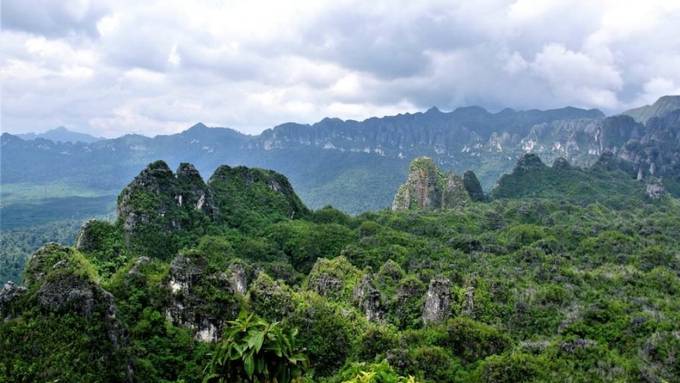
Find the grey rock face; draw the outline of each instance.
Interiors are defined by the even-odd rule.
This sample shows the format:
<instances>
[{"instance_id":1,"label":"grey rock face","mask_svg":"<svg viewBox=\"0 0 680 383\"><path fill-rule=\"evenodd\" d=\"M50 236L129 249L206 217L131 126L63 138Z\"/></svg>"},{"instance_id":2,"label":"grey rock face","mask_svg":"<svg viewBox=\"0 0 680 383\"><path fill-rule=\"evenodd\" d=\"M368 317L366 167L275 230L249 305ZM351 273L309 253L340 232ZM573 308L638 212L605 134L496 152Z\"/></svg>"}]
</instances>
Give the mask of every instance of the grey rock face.
<instances>
[{"instance_id":1,"label":"grey rock face","mask_svg":"<svg viewBox=\"0 0 680 383\"><path fill-rule=\"evenodd\" d=\"M432 159L428 157L420 157L413 160L410 165L407 181L398 189L393 201L392 210L427 209L445 209L463 205L470 201L470 197L464 185L464 179L452 173L442 173L435 165Z\"/></svg>"},{"instance_id":2,"label":"grey rock face","mask_svg":"<svg viewBox=\"0 0 680 383\"><path fill-rule=\"evenodd\" d=\"M565 353L573 353L579 350L595 346L598 342L588 339L579 338L567 341L560 342L560 350Z\"/></svg>"},{"instance_id":3,"label":"grey rock face","mask_svg":"<svg viewBox=\"0 0 680 383\"><path fill-rule=\"evenodd\" d=\"M648 182L646 186L646 194L649 198L654 199L658 199L664 196L666 192L664 186L659 180L653 179Z\"/></svg>"},{"instance_id":4,"label":"grey rock face","mask_svg":"<svg viewBox=\"0 0 680 383\"><path fill-rule=\"evenodd\" d=\"M331 275L326 274L322 274L317 277L309 281L309 288L317 293L322 296L331 296L341 291L343 287L343 281L336 277Z\"/></svg>"},{"instance_id":5,"label":"grey rock face","mask_svg":"<svg viewBox=\"0 0 680 383\"><path fill-rule=\"evenodd\" d=\"M430 282L425 298L422 317L424 323L432 323L441 322L447 319L450 315L451 303L451 291L450 293L451 284L450 280L446 278L433 278Z\"/></svg>"},{"instance_id":6,"label":"grey rock face","mask_svg":"<svg viewBox=\"0 0 680 383\"><path fill-rule=\"evenodd\" d=\"M354 289L353 294L353 299L356 305L360 307L366 316L367 320L377 322L382 322L385 314L385 309L381 295L379 290L374 286L370 275L365 275L359 283Z\"/></svg>"},{"instance_id":7,"label":"grey rock face","mask_svg":"<svg viewBox=\"0 0 680 383\"><path fill-rule=\"evenodd\" d=\"M475 288L472 286L470 286L466 288L465 295L465 301L463 305L463 309L462 310L464 314L468 315L472 315L474 312L474 294Z\"/></svg>"},{"instance_id":8,"label":"grey rock face","mask_svg":"<svg viewBox=\"0 0 680 383\"><path fill-rule=\"evenodd\" d=\"M218 302L209 301L209 297L200 294L203 289L215 289L225 292L227 297L234 298L235 291L229 277L224 273L211 274L207 272L207 263L201 258L190 258L183 255L177 255L172 262L167 286L170 292L170 297L166 310L166 317L173 323L192 329L197 340L209 342L218 340L221 335L225 322L236 317L240 308L236 299Z\"/></svg>"},{"instance_id":9,"label":"grey rock face","mask_svg":"<svg viewBox=\"0 0 680 383\"><path fill-rule=\"evenodd\" d=\"M192 164L186 163L181 163L176 173L176 180L178 189L175 195L175 200L180 207L187 207L202 211L210 216L215 214L215 207L212 195L206 185L197 169Z\"/></svg>"},{"instance_id":10,"label":"grey rock face","mask_svg":"<svg viewBox=\"0 0 680 383\"><path fill-rule=\"evenodd\" d=\"M139 269L148 264L151 260L149 257L145 256L140 256L135 262L128 272L128 275L134 277L140 277L143 275Z\"/></svg>"},{"instance_id":11,"label":"grey rock face","mask_svg":"<svg viewBox=\"0 0 680 383\"><path fill-rule=\"evenodd\" d=\"M27 290L25 287L17 285L14 282L10 281L5 283L2 289L0 289L0 318L11 319L10 305L18 298L22 296Z\"/></svg>"},{"instance_id":12,"label":"grey rock face","mask_svg":"<svg viewBox=\"0 0 680 383\"><path fill-rule=\"evenodd\" d=\"M90 316L94 310L99 301L94 298L97 296L102 297L106 300L111 300L110 294L103 291L98 291L98 287L92 284L87 280L75 275L67 275L56 279L48 281L41 286L37 294L38 302L43 308L53 312L73 311L85 316Z\"/></svg>"},{"instance_id":13,"label":"grey rock face","mask_svg":"<svg viewBox=\"0 0 680 383\"><path fill-rule=\"evenodd\" d=\"M248 278L245 268L240 264L234 264L230 266L229 278L232 289L237 292L241 294L245 294L248 289Z\"/></svg>"},{"instance_id":14,"label":"grey rock face","mask_svg":"<svg viewBox=\"0 0 680 383\"><path fill-rule=\"evenodd\" d=\"M97 246L97 242L92 229L95 224L96 220L89 220L83 224L77 238L75 247L79 250L88 252L94 250Z\"/></svg>"},{"instance_id":15,"label":"grey rock face","mask_svg":"<svg viewBox=\"0 0 680 383\"><path fill-rule=\"evenodd\" d=\"M207 186L196 169L191 164L181 163L175 175L166 163L161 160L150 164L124 188L118 198L117 210L118 218L123 224L126 241L143 227L150 224L154 225L155 229L167 232L178 231L186 228L194 223L184 218L194 211L200 211L210 217L214 215L215 208L211 194Z\"/></svg>"}]
</instances>

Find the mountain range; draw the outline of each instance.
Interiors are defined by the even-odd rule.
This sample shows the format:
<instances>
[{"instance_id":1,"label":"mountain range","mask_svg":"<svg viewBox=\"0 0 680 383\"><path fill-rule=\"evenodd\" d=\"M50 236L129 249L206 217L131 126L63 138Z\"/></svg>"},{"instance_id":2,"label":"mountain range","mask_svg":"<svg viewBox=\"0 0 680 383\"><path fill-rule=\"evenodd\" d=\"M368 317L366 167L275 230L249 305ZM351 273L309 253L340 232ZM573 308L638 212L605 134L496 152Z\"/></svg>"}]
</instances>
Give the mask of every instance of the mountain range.
<instances>
[{"instance_id":1,"label":"mountain range","mask_svg":"<svg viewBox=\"0 0 680 383\"><path fill-rule=\"evenodd\" d=\"M84 133L72 131L64 127L56 127L58 128L51 129L42 133L33 133L17 134L17 136L25 140L33 140L40 138L50 140L56 142L74 142L92 143L103 139L104 138L94 136Z\"/></svg>"},{"instance_id":2,"label":"mountain range","mask_svg":"<svg viewBox=\"0 0 680 383\"><path fill-rule=\"evenodd\" d=\"M587 167L595 163L602 154L608 152L630 163L636 178L659 177L668 191L675 195L680 194L680 96L664 96L653 104L608 117L598 110L567 107L559 109L519 111L508 109L493 113L479 107L462 107L446 113L434 107L422 113L404 114L360 121L326 118L314 124L284 123L252 137L227 128L210 128L200 123L179 134L150 137L131 135L91 142L57 142L39 137L31 140L5 133L0 139L2 147L2 184L45 184L60 182L100 190L116 190L153 160L162 159L173 167L182 162L191 162L203 173L211 173L221 164L254 166L272 169L287 175L307 205L315 209L328 204L351 213L390 207L393 196L406 174L409 161L419 156L430 156L440 168L461 173L469 169L475 172L485 190L490 190L502 174L508 173L524 153L535 153L547 164L562 156L575 166Z\"/></svg>"}]
</instances>

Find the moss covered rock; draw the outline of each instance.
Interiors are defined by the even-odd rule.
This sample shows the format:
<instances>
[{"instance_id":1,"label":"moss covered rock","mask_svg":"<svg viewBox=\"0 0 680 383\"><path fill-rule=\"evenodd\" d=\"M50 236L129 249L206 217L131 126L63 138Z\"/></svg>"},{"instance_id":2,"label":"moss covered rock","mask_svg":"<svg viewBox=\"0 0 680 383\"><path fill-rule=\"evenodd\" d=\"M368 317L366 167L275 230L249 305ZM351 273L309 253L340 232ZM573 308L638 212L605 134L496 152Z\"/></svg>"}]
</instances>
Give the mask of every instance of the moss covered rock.
<instances>
[{"instance_id":1,"label":"moss covered rock","mask_svg":"<svg viewBox=\"0 0 680 383\"><path fill-rule=\"evenodd\" d=\"M413 160L410 165L407 181L399 188L392 204L392 210L429 209L446 209L464 205L470 202L470 197L466 189L462 178L452 173L445 173L439 170L430 157L420 157Z\"/></svg>"}]
</instances>

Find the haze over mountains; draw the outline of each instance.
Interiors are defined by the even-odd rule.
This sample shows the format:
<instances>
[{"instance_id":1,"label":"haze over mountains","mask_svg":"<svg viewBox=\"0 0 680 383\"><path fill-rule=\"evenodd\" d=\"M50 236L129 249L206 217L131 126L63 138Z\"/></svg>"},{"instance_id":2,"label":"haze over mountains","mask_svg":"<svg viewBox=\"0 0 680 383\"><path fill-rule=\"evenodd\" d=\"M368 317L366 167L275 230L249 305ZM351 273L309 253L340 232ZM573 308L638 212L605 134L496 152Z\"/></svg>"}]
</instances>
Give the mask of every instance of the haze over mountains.
<instances>
[{"instance_id":1,"label":"haze over mountains","mask_svg":"<svg viewBox=\"0 0 680 383\"><path fill-rule=\"evenodd\" d=\"M89 134L72 131L64 127L56 127L58 128L51 129L42 133L33 133L17 134L18 137L27 140L34 140L38 138L42 138L56 142L74 142L92 143L103 139L103 138L90 135Z\"/></svg>"},{"instance_id":2,"label":"haze over mountains","mask_svg":"<svg viewBox=\"0 0 680 383\"><path fill-rule=\"evenodd\" d=\"M406 114L358 121L327 118L314 124L284 123L253 137L227 128L210 128L200 123L178 134L149 137L133 135L90 142L55 141L37 137L30 141L10 134L2 134L2 184L26 183L45 184L60 182L100 190L116 190L148 163L161 158L173 166L185 161L194 163L202 173L209 174L221 164L254 166L273 169L287 175L305 202L314 209L329 204L351 213L388 207L397 188L405 176L408 162L413 158L424 155L432 157L439 167L460 173L469 169L475 171L485 190L489 191L501 175L510 171L519 157L525 153L537 153L547 164L562 156L576 166L591 166L604 152L612 152L619 158L630 162L638 178L661 177L668 190L677 195L680 188L680 96L665 96L653 104L608 117L598 110L567 107L561 109L516 111L509 108L493 114L480 107L462 107L446 113L434 107L423 113Z\"/></svg>"}]
</instances>

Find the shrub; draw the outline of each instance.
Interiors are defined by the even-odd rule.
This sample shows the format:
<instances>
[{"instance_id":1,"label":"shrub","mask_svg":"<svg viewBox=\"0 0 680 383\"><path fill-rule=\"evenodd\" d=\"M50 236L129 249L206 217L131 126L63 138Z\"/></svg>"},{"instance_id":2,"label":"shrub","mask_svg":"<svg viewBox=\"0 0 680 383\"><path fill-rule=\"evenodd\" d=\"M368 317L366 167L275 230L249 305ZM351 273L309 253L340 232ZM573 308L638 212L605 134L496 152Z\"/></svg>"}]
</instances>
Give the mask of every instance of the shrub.
<instances>
[{"instance_id":1,"label":"shrub","mask_svg":"<svg viewBox=\"0 0 680 383\"><path fill-rule=\"evenodd\" d=\"M441 345L452 351L454 355L456 355L468 362L473 362L494 354L500 354L511 346L511 340L506 336L502 334L494 327L463 317L457 317L446 322L446 337L441 341Z\"/></svg>"},{"instance_id":2,"label":"shrub","mask_svg":"<svg viewBox=\"0 0 680 383\"><path fill-rule=\"evenodd\" d=\"M203 382L246 382L285 383L301 381L301 377L307 365L307 358L300 351L296 344L297 331L293 329L284 329L278 322L268 323L252 314L229 322L229 326L225 332L225 338L217 345L211 361L205 368Z\"/></svg>"}]
</instances>

